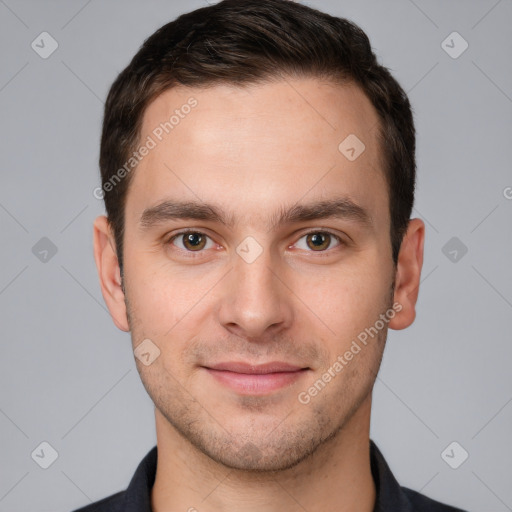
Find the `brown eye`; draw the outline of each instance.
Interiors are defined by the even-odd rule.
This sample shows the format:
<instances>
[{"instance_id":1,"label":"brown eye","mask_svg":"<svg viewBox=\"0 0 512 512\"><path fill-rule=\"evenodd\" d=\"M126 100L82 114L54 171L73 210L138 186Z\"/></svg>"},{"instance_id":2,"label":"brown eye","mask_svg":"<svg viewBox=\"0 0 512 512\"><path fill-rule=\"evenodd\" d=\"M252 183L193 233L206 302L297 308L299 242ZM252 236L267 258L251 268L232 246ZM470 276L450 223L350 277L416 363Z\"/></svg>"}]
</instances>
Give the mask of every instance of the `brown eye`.
<instances>
[{"instance_id":1,"label":"brown eye","mask_svg":"<svg viewBox=\"0 0 512 512\"><path fill-rule=\"evenodd\" d=\"M315 250L324 250L329 246L330 242L330 235L326 233L315 233L307 235L307 243L309 247Z\"/></svg>"},{"instance_id":2,"label":"brown eye","mask_svg":"<svg viewBox=\"0 0 512 512\"><path fill-rule=\"evenodd\" d=\"M179 233L172 237L170 241L171 245L177 245L180 249L191 252L199 252L203 250L206 246L209 237L203 233L194 231L185 232ZM175 242L180 242L182 243L175 244Z\"/></svg>"},{"instance_id":3,"label":"brown eye","mask_svg":"<svg viewBox=\"0 0 512 512\"><path fill-rule=\"evenodd\" d=\"M298 245L297 243L298 248L310 251L317 252L324 252L328 249L333 248L331 247L333 241L337 242L337 246L342 244L341 239L337 236L328 232L317 231L315 232L311 232L305 235L300 239ZM305 244L301 244L302 239L305 239Z\"/></svg>"},{"instance_id":4,"label":"brown eye","mask_svg":"<svg viewBox=\"0 0 512 512\"><path fill-rule=\"evenodd\" d=\"M183 239L184 245L188 250L200 250L204 248L206 241L205 237L198 233L190 233L183 235Z\"/></svg>"}]
</instances>

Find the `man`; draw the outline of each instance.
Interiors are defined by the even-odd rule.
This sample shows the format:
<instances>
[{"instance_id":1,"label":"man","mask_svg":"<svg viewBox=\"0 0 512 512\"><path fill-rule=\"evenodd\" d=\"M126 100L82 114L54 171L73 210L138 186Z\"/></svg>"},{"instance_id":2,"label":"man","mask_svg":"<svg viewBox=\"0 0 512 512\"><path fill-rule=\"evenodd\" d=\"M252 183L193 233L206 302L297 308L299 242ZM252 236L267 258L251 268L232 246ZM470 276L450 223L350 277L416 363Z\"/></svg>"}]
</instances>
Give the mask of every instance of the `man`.
<instances>
[{"instance_id":1,"label":"man","mask_svg":"<svg viewBox=\"0 0 512 512\"><path fill-rule=\"evenodd\" d=\"M415 187L415 134L409 99L387 70L377 63L366 35L354 24L287 0L227 0L182 16L153 33L112 86L106 102L100 156L102 187L97 192L104 197L107 213L94 221L95 256L103 295L117 328L130 332L138 371L155 407L157 445L141 462L127 490L80 510L85 511L161 512L272 511L459 511L399 485L369 434L372 392L389 329L406 329L414 320L422 265L425 226L420 219L410 219Z\"/></svg>"}]
</instances>

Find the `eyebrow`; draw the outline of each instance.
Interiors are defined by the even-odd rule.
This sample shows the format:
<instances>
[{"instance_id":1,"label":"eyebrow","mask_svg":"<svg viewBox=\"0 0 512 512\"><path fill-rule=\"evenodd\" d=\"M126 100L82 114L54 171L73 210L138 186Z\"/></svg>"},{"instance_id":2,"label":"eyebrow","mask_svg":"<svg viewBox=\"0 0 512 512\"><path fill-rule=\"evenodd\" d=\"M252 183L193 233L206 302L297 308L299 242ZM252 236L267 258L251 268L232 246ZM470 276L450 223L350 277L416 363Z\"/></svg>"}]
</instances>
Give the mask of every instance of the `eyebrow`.
<instances>
[{"instance_id":1,"label":"eyebrow","mask_svg":"<svg viewBox=\"0 0 512 512\"><path fill-rule=\"evenodd\" d=\"M367 210L348 198L339 198L307 204L296 204L289 208L282 207L270 217L269 231L280 225L297 223L306 221L326 219L338 219L356 222L366 228L373 228L373 222L371 216ZM174 220L201 220L219 223L229 228L233 228L236 223L233 214L227 213L212 204L197 202L184 202L167 200L144 210L140 219L140 227L144 230L148 230L163 223Z\"/></svg>"}]
</instances>

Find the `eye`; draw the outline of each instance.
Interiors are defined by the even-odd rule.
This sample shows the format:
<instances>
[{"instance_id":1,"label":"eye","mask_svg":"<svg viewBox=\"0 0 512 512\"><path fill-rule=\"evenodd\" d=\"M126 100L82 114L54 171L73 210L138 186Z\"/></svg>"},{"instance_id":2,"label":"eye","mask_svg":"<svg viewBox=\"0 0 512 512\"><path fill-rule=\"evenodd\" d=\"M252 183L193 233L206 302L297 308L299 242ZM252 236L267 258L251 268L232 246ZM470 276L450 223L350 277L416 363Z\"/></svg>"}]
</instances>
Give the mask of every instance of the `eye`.
<instances>
[{"instance_id":1,"label":"eye","mask_svg":"<svg viewBox=\"0 0 512 512\"><path fill-rule=\"evenodd\" d=\"M210 249L215 245L209 236L202 232L190 230L177 233L170 237L167 243L172 245L183 251L190 252L201 252L205 249ZM326 231L313 231L302 236L295 245L300 249L312 252L325 252L330 249L343 245L342 239L338 236ZM305 245L300 241L305 240ZM333 247L333 242L338 243Z\"/></svg>"},{"instance_id":2,"label":"eye","mask_svg":"<svg viewBox=\"0 0 512 512\"><path fill-rule=\"evenodd\" d=\"M341 238L329 232L321 231L313 231L301 237L296 245L298 248L306 250L310 249L314 252L324 252L331 247L331 243L334 239L338 243L335 247L339 246L343 244ZM300 247L299 243L301 239L305 239L306 247Z\"/></svg>"},{"instance_id":3,"label":"eye","mask_svg":"<svg viewBox=\"0 0 512 512\"><path fill-rule=\"evenodd\" d=\"M205 234L201 232L195 231L183 231L174 235L169 239L168 243L172 244L185 251L192 252L200 252L204 249L212 248L213 241ZM176 241L181 242L178 245L174 243ZM208 241L209 240L210 244L208 247Z\"/></svg>"}]
</instances>

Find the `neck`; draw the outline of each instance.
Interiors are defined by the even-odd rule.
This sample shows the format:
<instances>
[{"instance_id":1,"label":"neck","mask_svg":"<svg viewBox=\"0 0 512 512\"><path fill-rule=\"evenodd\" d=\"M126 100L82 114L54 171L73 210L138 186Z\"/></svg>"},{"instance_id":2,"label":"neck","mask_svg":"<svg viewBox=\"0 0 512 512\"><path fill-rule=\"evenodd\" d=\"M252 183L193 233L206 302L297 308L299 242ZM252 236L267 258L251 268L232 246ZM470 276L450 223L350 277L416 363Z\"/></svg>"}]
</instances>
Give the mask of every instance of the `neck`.
<instances>
[{"instance_id":1,"label":"neck","mask_svg":"<svg viewBox=\"0 0 512 512\"><path fill-rule=\"evenodd\" d=\"M218 464L181 437L160 413L155 408L158 454L157 472L151 495L152 512L183 511L196 512L217 512L235 510L239 512L275 512L285 510L292 512L308 510L335 510L341 512L373 512L376 494L370 463L369 427L371 399L370 394L367 399L334 437L320 446L314 453L292 468L271 474L242 471Z\"/></svg>"}]
</instances>

